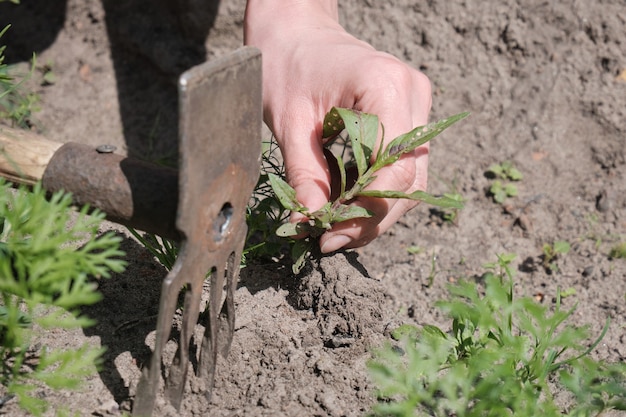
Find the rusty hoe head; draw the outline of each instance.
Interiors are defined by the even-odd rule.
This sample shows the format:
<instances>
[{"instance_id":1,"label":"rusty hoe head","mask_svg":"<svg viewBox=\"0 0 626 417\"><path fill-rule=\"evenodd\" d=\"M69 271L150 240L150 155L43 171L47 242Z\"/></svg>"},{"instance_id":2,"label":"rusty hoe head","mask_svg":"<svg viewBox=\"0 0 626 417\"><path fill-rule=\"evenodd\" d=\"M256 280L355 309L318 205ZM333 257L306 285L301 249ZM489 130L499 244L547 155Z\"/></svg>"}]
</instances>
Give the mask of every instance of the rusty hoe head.
<instances>
[{"instance_id":1,"label":"rusty hoe head","mask_svg":"<svg viewBox=\"0 0 626 417\"><path fill-rule=\"evenodd\" d=\"M181 237L181 247L176 263L163 282L160 303L154 351L150 361L144 369L137 390L133 411L135 416L148 416L152 414L156 398L161 386L161 375L165 373L165 397L176 409L180 408L190 365L190 345L198 324L203 288L206 278L210 285L208 302L204 333L201 341L195 340L199 353L196 373L201 388L209 398L214 383L218 354L226 358L233 337L235 316L234 297L238 276L240 260L246 234L245 210L259 174L260 165L262 109L261 94L261 58L258 50L246 47L222 58L195 67L184 73L179 79L180 143L180 169L178 177L179 194L175 226ZM179 294L184 287L185 293L178 350L168 372L162 373L162 352L170 335Z\"/></svg>"}]
</instances>

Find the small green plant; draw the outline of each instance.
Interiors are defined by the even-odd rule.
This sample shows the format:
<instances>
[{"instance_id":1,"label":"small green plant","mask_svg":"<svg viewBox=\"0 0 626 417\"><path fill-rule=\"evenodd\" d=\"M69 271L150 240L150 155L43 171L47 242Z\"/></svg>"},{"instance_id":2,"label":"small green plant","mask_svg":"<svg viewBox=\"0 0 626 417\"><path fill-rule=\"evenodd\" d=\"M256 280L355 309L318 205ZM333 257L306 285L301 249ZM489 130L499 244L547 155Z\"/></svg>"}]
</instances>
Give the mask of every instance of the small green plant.
<instances>
[{"instance_id":1,"label":"small green plant","mask_svg":"<svg viewBox=\"0 0 626 417\"><path fill-rule=\"evenodd\" d=\"M441 217L444 222L453 224L457 224L458 222L459 209L455 207L442 209ZM464 203L464 199L462 195L456 192L451 193L446 193L443 195L462 204Z\"/></svg>"},{"instance_id":2,"label":"small green plant","mask_svg":"<svg viewBox=\"0 0 626 417\"><path fill-rule=\"evenodd\" d=\"M55 84L57 80L55 72L53 70L53 64L50 60L47 63L39 68L40 73L41 71L42 79L42 85L46 86L49 85L53 85Z\"/></svg>"},{"instance_id":3,"label":"small green plant","mask_svg":"<svg viewBox=\"0 0 626 417\"><path fill-rule=\"evenodd\" d=\"M511 162L506 161L499 164L494 164L489 167L487 171L494 179L489 190L490 195L491 195L496 203L503 204L508 197L513 197L518 195L517 186L511 182L520 181L523 177L520 171L513 166Z\"/></svg>"},{"instance_id":4,"label":"small green plant","mask_svg":"<svg viewBox=\"0 0 626 417\"><path fill-rule=\"evenodd\" d=\"M177 242L149 233L142 234L133 228L128 228L129 232L138 240L140 244L146 248L167 271L170 271L173 267L179 252L179 247Z\"/></svg>"},{"instance_id":5,"label":"small green plant","mask_svg":"<svg viewBox=\"0 0 626 417\"><path fill-rule=\"evenodd\" d=\"M378 389L378 401L371 414L378 416L430 416L453 417L512 416L519 417L596 416L609 409L626 410L626 363L609 364L592 360L589 356L607 332L608 322L598 338L587 346L589 328L564 324L572 315L575 309L563 310L559 293L552 308L538 304L532 297L515 297L511 265L514 255L501 255L496 263L486 265L488 270L479 282L463 281L449 287L451 297L436 305L453 320L448 332L432 325L418 326L404 325L391 335L402 342L400 348L389 344L378 351L368 366L370 374ZM554 394L556 389L568 392L570 404L562 406L555 401Z\"/></svg>"},{"instance_id":6,"label":"small green plant","mask_svg":"<svg viewBox=\"0 0 626 417\"><path fill-rule=\"evenodd\" d=\"M609 253L609 257L613 259L626 259L626 242L621 242L612 247Z\"/></svg>"},{"instance_id":7,"label":"small green plant","mask_svg":"<svg viewBox=\"0 0 626 417\"><path fill-rule=\"evenodd\" d=\"M556 241L552 244L547 243L543 245L543 249L542 262L544 269L549 273L558 271L557 261L560 256L568 253L570 249L570 244L566 241Z\"/></svg>"},{"instance_id":8,"label":"small green plant","mask_svg":"<svg viewBox=\"0 0 626 417\"><path fill-rule=\"evenodd\" d=\"M415 245L410 245L412 246L408 246L406 249L408 253L413 255L417 255L423 252L424 252L425 249L423 247Z\"/></svg>"},{"instance_id":9,"label":"small green plant","mask_svg":"<svg viewBox=\"0 0 626 417\"><path fill-rule=\"evenodd\" d=\"M284 238L277 236L276 231L289 218L289 212L281 204L273 190L270 181L270 176L276 176L281 178L285 176L284 167L282 161L278 156L278 147L276 140L263 141L262 152L262 169L250 203L248 207L246 220L248 231L243 263L252 259L261 259L269 257L277 257L285 247L293 246L294 240L288 237Z\"/></svg>"},{"instance_id":10,"label":"small green plant","mask_svg":"<svg viewBox=\"0 0 626 417\"><path fill-rule=\"evenodd\" d=\"M373 190L367 189L374 179L377 171L395 162L403 155L428 142L454 123L468 116L468 113L462 113L425 126L418 127L394 139L385 146L380 146L375 156L374 151L379 129L379 121L377 116L349 109L339 108L332 108L324 120L323 138L333 139L345 129L347 133L353 159L345 163L342 155L336 156L329 152L325 154L330 163L336 165L340 177L339 190L332 190L338 196L313 213L296 199L296 191L278 175L268 174L271 186L282 206L288 210L301 213L307 218L309 222L295 223L286 223L276 230L279 236L288 237L305 234L309 237L295 241L292 254L294 261L293 269L295 274L303 267L305 259L310 252L314 240L337 223L357 218L370 217L374 214L363 208L350 204L356 197L390 198L399 198L416 200L444 208L463 208L463 203L447 196L436 197L423 191L416 191L409 194L397 191ZM351 170L355 171L356 177L353 182L349 180Z\"/></svg>"},{"instance_id":11,"label":"small green plant","mask_svg":"<svg viewBox=\"0 0 626 417\"><path fill-rule=\"evenodd\" d=\"M103 214L96 212L89 216L87 206L71 217L71 198L68 194L56 193L47 200L45 191L37 184L31 193L24 190L13 191L8 183L0 181L0 355L2 362L0 369L0 384L6 387L8 393L17 396L21 406L32 414L41 415L47 406L45 399L38 397L34 391L43 385L56 389L75 389L79 387L83 377L94 372L104 349L93 348L86 344L76 350L51 350L43 346L37 348L37 332L58 328L67 329L92 325L94 321L80 315L80 307L97 302L101 297L90 277L109 277L112 272L122 272L126 263L118 258L124 254L118 249L121 238L109 232L97 237L99 225L104 218Z\"/></svg>"},{"instance_id":12,"label":"small green plant","mask_svg":"<svg viewBox=\"0 0 626 417\"><path fill-rule=\"evenodd\" d=\"M431 214L439 218L442 223L458 225L460 209L456 208L438 208L434 207L429 210ZM445 180L436 175L433 175L435 179L446 187L447 191L442 194L445 196L464 204L465 201L462 194L459 192L457 184L458 179L455 177L452 181Z\"/></svg>"},{"instance_id":13,"label":"small green plant","mask_svg":"<svg viewBox=\"0 0 626 417\"><path fill-rule=\"evenodd\" d=\"M27 128L31 126L32 122L31 117L33 112L37 110L36 104L39 100L39 96L33 92L24 93L21 88L23 83L32 75L35 67L35 56L33 55L32 63L30 72L19 81L16 80L14 75L10 74L9 68L4 62L4 51L6 47L2 45L0 48L0 120L8 120L15 126L23 128ZM10 27L9 24L0 31L0 39Z\"/></svg>"}]
</instances>

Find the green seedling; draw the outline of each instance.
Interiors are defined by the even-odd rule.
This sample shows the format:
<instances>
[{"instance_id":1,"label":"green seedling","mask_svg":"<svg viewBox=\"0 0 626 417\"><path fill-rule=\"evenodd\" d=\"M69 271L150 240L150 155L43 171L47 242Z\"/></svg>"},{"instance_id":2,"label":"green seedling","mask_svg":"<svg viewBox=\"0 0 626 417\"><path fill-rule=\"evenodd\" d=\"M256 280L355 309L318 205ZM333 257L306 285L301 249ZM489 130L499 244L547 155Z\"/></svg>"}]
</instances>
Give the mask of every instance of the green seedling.
<instances>
[{"instance_id":1,"label":"green seedling","mask_svg":"<svg viewBox=\"0 0 626 417\"><path fill-rule=\"evenodd\" d=\"M448 208L442 210L442 217L443 221L449 223L453 224L457 224L458 221L459 209L455 208ZM464 203L464 199L462 195L456 192L452 193L446 193L443 195L462 204Z\"/></svg>"},{"instance_id":2,"label":"green seedling","mask_svg":"<svg viewBox=\"0 0 626 417\"><path fill-rule=\"evenodd\" d=\"M455 208L430 208L430 213L441 219L444 223L457 225L458 223L460 210ZM456 178L451 181L444 180L436 175L433 176L441 183L443 183L448 191L444 193L444 196L460 202L460 203L464 203L465 200L458 190Z\"/></svg>"},{"instance_id":3,"label":"green seedling","mask_svg":"<svg viewBox=\"0 0 626 417\"><path fill-rule=\"evenodd\" d=\"M511 162L506 161L499 164L493 164L488 168L488 172L492 173L495 176L504 180L519 181L523 179L523 176L519 170L513 166Z\"/></svg>"},{"instance_id":4,"label":"green seedling","mask_svg":"<svg viewBox=\"0 0 626 417\"><path fill-rule=\"evenodd\" d=\"M336 165L339 177L339 189L331 191L338 196L318 210L313 212L299 202L294 189L278 175L269 174L269 181L276 196L285 209L303 214L309 221L300 223L286 223L276 230L279 236L288 237L299 235L308 235L306 239L298 240L292 253L294 260L293 272L298 273L303 266L306 258L312 248L313 240L332 228L333 224L354 219L371 217L374 213L350 203L359 197L408 199L421 201L443 208L463 208L463 203L446 195L437 197L422 191L407 193L398 191L372 190L367 188L374 180L377 171L395 162L403 155L428 142L454 123L468 116L468 113L462 113L437 122L416 128L396 138L375 152L375 147L378 135L379 121L377 116L349 109L334 108L325 116L323 138L332 139L345 130L347 134L352 153L352 159L347 162L329 152L325 153L330 164ZM352 174L357 178L351 180Z\"/></svg>"},{"instance_id":5,"label":"green seedling","mask_svg":"<svg viewBox=\"0 0 626 417\"><path fill-rule=\"evenodd\" d=\"M417 255L423 252L424 252L425 249L423 247L415 245L410 245L412 246L408 246L406 249L408 253L413 255Z\"/></svg>"},{"instance_id":6,"label":"green seedling","mask_svg":"<svg viewBox=\"0 0 626 417\"><path fill-rule=\"evenodd\" d=\"M568 287L560 292L561 299L562 298L570 297L576 295L577 292L575 288L573 287Z\"/></svg>"},{"instance_id":7,"label":"green seedling","mask_svg":"<svg viewBox=\"0 0 626 417\"><path fill-rule=\"evenodd\" d=\"M613 259L626 259L626 242L621 242L616 245L610 250L609 257Z\"/></svg>"},{"instance_id":8,"label":"green seedling","mask_svg":"<svg viewBox=\"0 0 626 417\"><path fill-rule=\"evenodd\" d=\"M506 161L499 164L494 164L489 167L487 171L494 179L489 190L490 195L491 195L496 203L503 204L508 197L513 197L518 195L517 186L510 181L520 181L523 177L520 171L513 166L511 162Z\"/></svg>"},{"instance_id":9,"label":"green seedling","mask_svg":"<svg viewBox=\"0 0 626 417\"><path fill-rule=\"evenodd\" d=\"M289 212L281 204L273 190L270 181L270 176L285 177L284 166L280 157L277 143L274 139L262 142L262 163L261 174L256 185L251 201L248 206L246 219L248 230L244 255L243 264L252 260L262 260L279 256L285 246L294 244L293 239L284 239L277 236L276 231L289 217Z\"/></svg>"},{"instance_id":10,"label":"green seedling","mask_svg":"<svg viewBox=\"0 0 626 417\"><path fill-rule=\"evenodd\" d=\"M555 241L552 245L548 243L544 244L543 247L542 263L544 268L547 272L556 272L558 269L557 261L560 255L564 255L568 253L570 249L570 244L566 241Z\"/></svg>"},{"instance_id":11,"label":"green seedling","mask_svg":"<svg viewBox=\"0 0 626 417\"><path fill-rule=\"evenodd\" d=\"M0 46L0 120L9 121L12 125L23 128L29 128L32 124L31 116L33 112L38 111L37 104L39 97L35 92L22 92L22 84L27 81L33 73L35 68L35 56L33 56L30 72L19 81L15 77L11 72L9 67L4 62L4 54L5 46ZM9 24L0 31L0 39L10 27Z\"/></svg>"},{"instance_id":12,"label":"green seedling","mask_svg":"<svg viewBox=\"0 0 626 417\"><path fill-rule=\"evenodd\" d=\"M573 315L575 308L564 310L561 305L561 295L557 293L555 306L543 306L530 297L515 296L511 263L515 255L501 255L496 263L487 265L488 270L479 282L465 281L449 286L450 296L436 305L452 320L447 331L433 325L416 326L404 325L391 332L391 337L401 342L384 346L368 364L370 375L377 388L378 401L370 415L407 417L422 416L451 417L514 416L519 417L598 416L607 410L626 410L626 363L609 364L591 359L589 355L598 345L608 330L609 320L596 339L589 341L589 328L565 324ZM571 401L562 410L555 398L556 389L567 392Z\"/></svg>"},{"instance_id":13,"label":"green seedling","mask_svg":"<svg viewBox=\"0 0 626 417\"><path fill-rule=\"evenodd\" d=\"M141 245L145 247L164 268L169 271L173 268L179 251L179 245L174 241L149 233L142 234L132 228L128 228L129 232L136 238Z\"/></svg>"},{"instance_id":14,"label":"green seedling","mask_svg":"<svg viewBox=\"0 0 626 417\"><path fill-rule=\"evenodd\" d=\"M39 68L40 71L42 75L42 84L43 86L54 85L56 82L56 75L53 70L53 65L51 61L49 61L44 65Z\"/></svg>"},{"instance_id":15,"label":"green seedling","mask_svg":"<svg viewBox=\"0 0 626 417\"><path fill-rule=\"evenodd\" d=\"M83 382L83 377L94 373L104 349L97 349L86 344L77 349L48 349L44 346L37 347L37 334L42 330L68 329L92 326L94 322L81 314L81 308L99 301L102 297L96 290L96 284L90 277L108 278L114 272L122 272L126 263L119 258L124 255L119 249L120 237L111 232L98 236L100 224L105 215L97 212L89 214L87 206L71 217L71 196L57 192L48 199L40 183L32 191L12 190L10 185L0 180L0 364L0 385L4 386L8 394L17 396L20 406L32 414L41 415L49 404L35 393L37 387L47 386L53 389L78 389Z\"/></svg>"}]
</instances>

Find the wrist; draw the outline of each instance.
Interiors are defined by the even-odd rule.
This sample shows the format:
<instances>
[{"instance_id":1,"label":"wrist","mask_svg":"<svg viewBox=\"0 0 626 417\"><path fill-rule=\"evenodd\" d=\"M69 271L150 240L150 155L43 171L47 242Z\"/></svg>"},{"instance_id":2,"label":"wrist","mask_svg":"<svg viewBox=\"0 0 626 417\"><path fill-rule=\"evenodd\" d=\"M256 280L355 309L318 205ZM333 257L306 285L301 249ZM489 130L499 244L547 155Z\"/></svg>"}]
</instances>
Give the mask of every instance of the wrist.
<instances>
[{"instance_id":1,"label":"wrist","mask_svg":"<svg viewBox=\"0 0 626 417\"><path fill-rule=\"evenodd\" d=\"M303 0L299 1L271 0L248 0L246 8L244 22L244 44L258 47L262 50L281 38L293 36L299 29L317 29L325 27L338 27L338 17L337 0Z\"/></svg>"}]
</instances>

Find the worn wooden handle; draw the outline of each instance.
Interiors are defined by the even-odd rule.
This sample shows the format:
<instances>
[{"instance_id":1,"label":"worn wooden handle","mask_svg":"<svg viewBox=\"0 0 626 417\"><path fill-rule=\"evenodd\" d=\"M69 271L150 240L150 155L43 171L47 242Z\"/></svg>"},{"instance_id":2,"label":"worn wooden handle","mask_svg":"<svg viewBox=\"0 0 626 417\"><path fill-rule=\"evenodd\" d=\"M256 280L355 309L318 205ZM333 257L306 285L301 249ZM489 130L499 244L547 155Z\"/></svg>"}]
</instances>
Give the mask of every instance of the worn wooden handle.
<instances>
[{"instance_id":1,"label":"worn wooden handle","mask_svg":"<svg viewBox=\"0 0 626 417\"><path fill-rule=\"evenodd\" d=\"M0 176L16 183L32 185L41 180L44 172L54 153L64 144L48 140L32 132L0 126Z\"/></svg>"}]
</instances>

